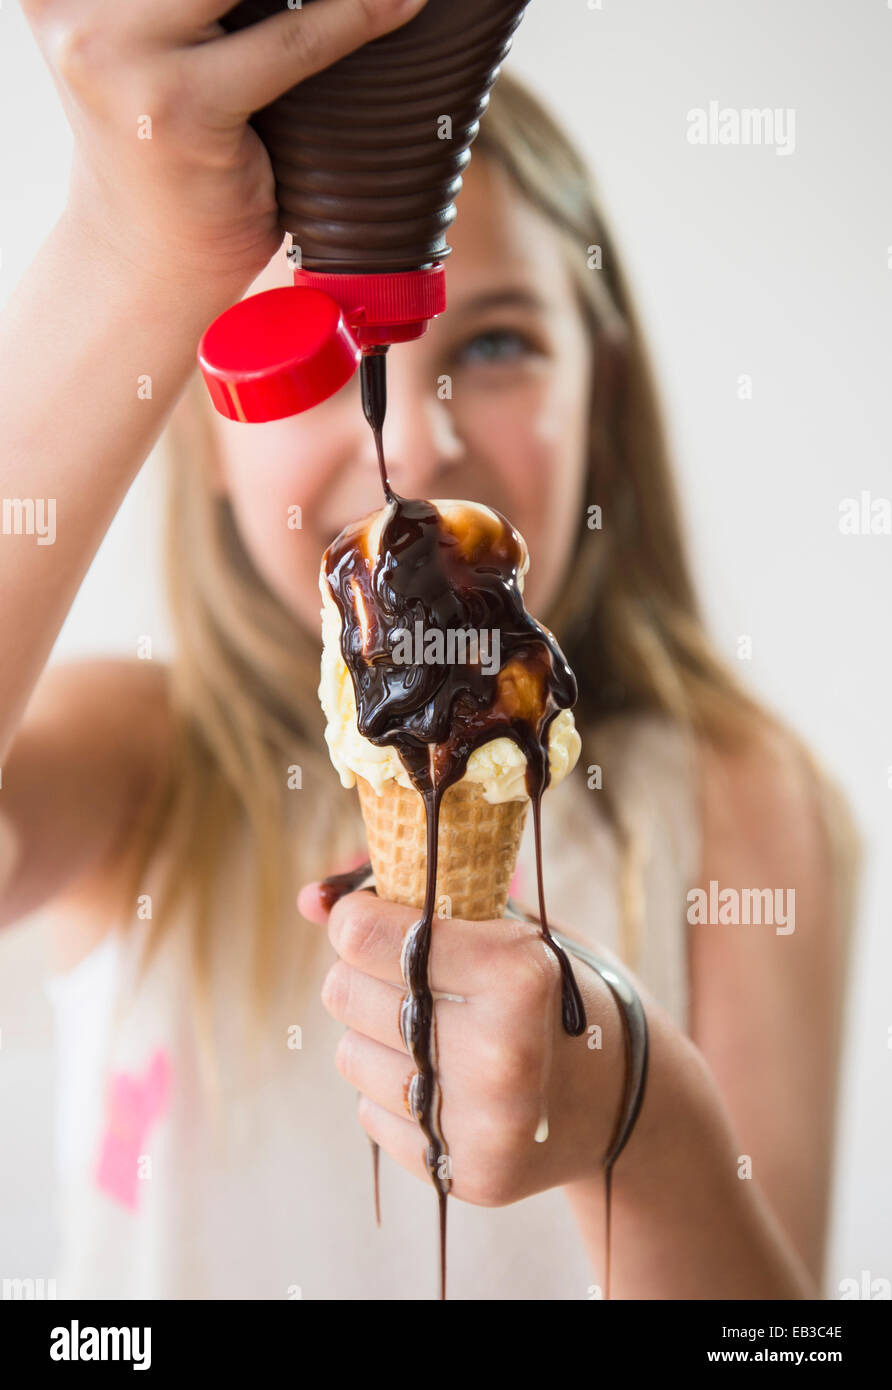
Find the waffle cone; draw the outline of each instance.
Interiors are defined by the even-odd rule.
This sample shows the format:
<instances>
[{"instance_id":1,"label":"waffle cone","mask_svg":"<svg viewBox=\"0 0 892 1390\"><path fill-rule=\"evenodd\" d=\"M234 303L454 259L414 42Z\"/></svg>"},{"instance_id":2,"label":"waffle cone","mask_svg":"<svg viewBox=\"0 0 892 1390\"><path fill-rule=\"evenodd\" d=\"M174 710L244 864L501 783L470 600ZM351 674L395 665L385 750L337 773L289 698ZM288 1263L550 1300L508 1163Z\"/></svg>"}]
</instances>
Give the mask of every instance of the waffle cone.
<instances>
[{"instance_id":1,"label":"waffle cone","mask_svg":"<svg viewBox=\"0 0 892 1390\"><path fill-rule=\"evenodd\" d=\"M435 913L475 921L503 917L522 836L528 802L524 800L493 804L486 801L478 783L458 782L445 790L440 809ZM386 900L420 908L424 906L427 859L425 807L420 794L393 781L386 783L380 796L368 782L358 776L357 784L378 894Z\"/></svg>"}]
</instances>

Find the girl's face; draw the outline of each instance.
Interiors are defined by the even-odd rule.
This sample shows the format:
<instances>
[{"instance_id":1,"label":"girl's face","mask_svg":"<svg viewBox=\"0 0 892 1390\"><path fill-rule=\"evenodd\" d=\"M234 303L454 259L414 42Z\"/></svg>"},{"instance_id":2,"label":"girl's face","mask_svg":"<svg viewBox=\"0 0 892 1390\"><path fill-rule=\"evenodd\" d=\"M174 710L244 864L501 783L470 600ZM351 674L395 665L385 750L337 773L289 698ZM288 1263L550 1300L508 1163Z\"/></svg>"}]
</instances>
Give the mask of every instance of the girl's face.
<instances>
[{"instance_id":1,"label":"girl's face","mask_svg":"<svg viewBox=\"0 0 892 1390\"><path fill-rule=\"evenodd\" d=\"M523 201L501 169L476 156L466 174L447 265L448 308L418 341L392 346L387 354L388 408L383 440L393 490L407 497L468 499L495 507L524 535L531 555L524 596L531 613L545 615L558 594L579 522L587 457L593 353L551 225ZM260 425L229 421L211 409L220 460L216 487L228 493L244 545L268 586L311 633L319 633L318 573L322 553L342 527L383 504L373 436L362 412L358 372L337 394L301 415ZM293 283L284 248L251 288L251 292ZM295 503L300 507L300 529L294 529Z\"/></svg>"}]
</instances>

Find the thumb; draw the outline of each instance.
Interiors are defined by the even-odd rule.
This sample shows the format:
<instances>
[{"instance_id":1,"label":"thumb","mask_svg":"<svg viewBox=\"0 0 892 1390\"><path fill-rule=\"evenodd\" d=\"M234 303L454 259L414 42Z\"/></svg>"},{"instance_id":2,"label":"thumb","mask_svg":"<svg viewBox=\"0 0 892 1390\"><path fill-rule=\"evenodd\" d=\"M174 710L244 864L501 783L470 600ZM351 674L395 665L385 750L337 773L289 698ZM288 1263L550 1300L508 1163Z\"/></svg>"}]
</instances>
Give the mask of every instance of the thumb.
<instances>
[{"instance_id":1,"label":"thumb","mask_svg":"<svg viewBox=\"0 0 892 1390\"><path fill-rule=\"evenodd\" d=\"M345 55L372 40L409 22L422 8L426 0L319 0L312 4L280 12L205 46L202 56L210 91L226 94L227 109L243 118L267 105L302 80L326 68Z\"/></svg>"},{"instance_id":2,"label":"thumb","mask_svg":"<svg viewBox=\"0 0 892 1390\"><path fill-rule=\"evenodd\" d=\"M308 920L319 925L327 925L330 909L323 896L321 882L315 881L302 886L297 898L297 906L300 913Z\"/></svg>"}]
</instances>

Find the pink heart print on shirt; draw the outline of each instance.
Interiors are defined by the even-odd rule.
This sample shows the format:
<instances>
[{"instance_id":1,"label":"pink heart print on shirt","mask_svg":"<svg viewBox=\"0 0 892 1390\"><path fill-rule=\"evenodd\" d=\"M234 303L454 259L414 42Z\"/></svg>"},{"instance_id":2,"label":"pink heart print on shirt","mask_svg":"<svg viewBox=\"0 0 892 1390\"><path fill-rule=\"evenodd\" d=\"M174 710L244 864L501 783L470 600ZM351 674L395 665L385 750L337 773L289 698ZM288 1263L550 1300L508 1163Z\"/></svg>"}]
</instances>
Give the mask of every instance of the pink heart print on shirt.
<instances>
[{"instance_id":1,"label":"pink heart print on shirt","mask_svg":"<svg viewBox=\"0 0 892 1390\"><path fill-rule=\"evenodd\" d=\"M107 1117L95 1178L97 1187L132 1211L137 1210L140 1184L138 1165L139 1157L145 1154L145 1141L149 1131L166 1111L169 1099L171 1068L166 1052L161 1047L155 1051L142 1076L118 1072L110 1078L107 1095Z\"/></svg>"}]
</instances>

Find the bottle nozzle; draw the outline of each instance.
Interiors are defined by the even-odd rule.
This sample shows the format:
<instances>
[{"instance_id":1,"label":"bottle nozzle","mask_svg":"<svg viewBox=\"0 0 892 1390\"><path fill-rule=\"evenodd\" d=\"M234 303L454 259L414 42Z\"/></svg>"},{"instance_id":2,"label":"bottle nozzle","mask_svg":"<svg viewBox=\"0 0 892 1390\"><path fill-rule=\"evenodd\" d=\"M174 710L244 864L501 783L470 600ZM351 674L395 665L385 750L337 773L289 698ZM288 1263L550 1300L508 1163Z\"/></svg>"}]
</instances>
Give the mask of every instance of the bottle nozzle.
<instances>
[{"instance_id":1,"label":"bottle nozzle","mask_svg":"<svg viewBox=\"0 0 892 1390\"><path fill-rule=\"evenodd\" d=\"M387 346L370 348L363 352L360 368L361 391L363 412L368 423L377 436L382 430L386 413L387 398L386 391L386 358Z\"/></svg>"}]
</instances>

